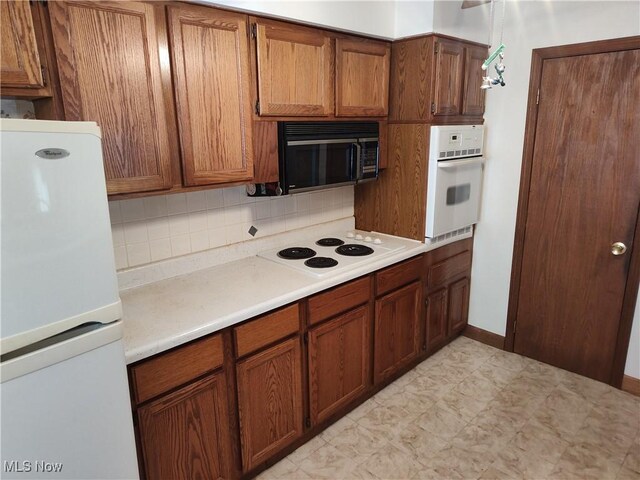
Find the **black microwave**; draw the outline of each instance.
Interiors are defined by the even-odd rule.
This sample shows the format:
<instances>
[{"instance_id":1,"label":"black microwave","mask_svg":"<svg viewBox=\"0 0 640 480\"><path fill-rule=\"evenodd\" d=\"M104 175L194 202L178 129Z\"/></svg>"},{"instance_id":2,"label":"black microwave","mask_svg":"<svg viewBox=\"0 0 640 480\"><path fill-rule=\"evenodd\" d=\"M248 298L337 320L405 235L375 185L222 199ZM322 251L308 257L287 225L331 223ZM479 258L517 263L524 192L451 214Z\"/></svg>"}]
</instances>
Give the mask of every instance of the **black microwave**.
<instances>
[{"instance_id":1,"label":"black microwave","mask_svg":"<svg viewBox=\"0 0 640 480\"><path fill-rule=\"evenodd\" d=\"M280 184L283 194L293 193L351 184L376 179L378 175L379 147L379 124L375 122L278 122Z\"/></svg>"}]
</instances>

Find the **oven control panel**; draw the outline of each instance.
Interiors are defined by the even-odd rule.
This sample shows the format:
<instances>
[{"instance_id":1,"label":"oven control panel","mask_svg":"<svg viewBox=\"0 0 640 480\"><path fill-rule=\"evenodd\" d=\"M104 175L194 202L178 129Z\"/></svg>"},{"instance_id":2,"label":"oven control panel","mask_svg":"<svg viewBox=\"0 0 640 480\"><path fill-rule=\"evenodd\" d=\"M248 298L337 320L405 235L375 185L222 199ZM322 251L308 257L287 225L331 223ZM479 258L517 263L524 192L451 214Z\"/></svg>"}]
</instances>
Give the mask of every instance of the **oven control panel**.
<instances>
[{"instance_id":1,"label":"oven control panel","mask_svg":"<svg viewBox=\"0 0 640 480\"><path fill-rule=\"evenodd\" d=\"M483 145L484 129L483 125L459 125L455 126L437 126L431 127L431 144L430 149L431 153L430 157L442 160L475 156L479 156L483 154Z\"/></svg>"}]
</instances>

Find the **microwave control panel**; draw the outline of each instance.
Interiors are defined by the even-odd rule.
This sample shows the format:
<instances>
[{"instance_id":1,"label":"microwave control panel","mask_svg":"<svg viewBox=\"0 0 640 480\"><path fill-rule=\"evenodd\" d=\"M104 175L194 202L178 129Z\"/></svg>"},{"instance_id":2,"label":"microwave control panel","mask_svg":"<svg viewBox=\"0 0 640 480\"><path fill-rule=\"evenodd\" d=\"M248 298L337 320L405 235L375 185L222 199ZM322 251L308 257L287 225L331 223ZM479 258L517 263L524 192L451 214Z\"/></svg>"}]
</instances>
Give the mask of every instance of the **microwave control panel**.
<instances>
[{"instance_id":1,"label":"microwave control panel","mask_svg":"<svg viewBox=\"0 0 640 480\"><path fill-rule=\"evenodd\" d=\"M359 179L371 178L372 179L377 178L378 172L379 149L378 138L373 139L361 139L359 142L361 147L360 154L360 170Z\"/></svg>"}]
</instances>

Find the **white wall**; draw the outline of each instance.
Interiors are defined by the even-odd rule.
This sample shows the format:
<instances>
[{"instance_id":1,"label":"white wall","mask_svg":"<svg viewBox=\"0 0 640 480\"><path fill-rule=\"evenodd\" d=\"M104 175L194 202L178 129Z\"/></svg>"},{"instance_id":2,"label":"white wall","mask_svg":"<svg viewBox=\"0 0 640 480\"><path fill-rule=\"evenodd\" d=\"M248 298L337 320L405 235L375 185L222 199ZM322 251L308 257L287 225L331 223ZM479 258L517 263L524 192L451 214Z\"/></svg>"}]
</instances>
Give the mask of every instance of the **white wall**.
<instances>
[{"instance_id":1,"label":"white wall","mask_svg":"<svg viewBox=\"0 0 640 480\"><path fill-rule=\"evenodd\" d=\"M506 318L524 133L532 49L557 45L628 36L640 34L640 1L610 1L579 2L569 1L508 1L504 34L506 75L506 87L493 89L487 93L487 107L485 117L487 128L487 151L489 159L486 168L481 221L476 231L474 247L473 281L471 291L470 324L504 336L506 325ZM488 5L461 11L458 2L437 1L434 10L434 31L483 42L487 42ZM625 373L640 379L640 308L637 307ZM496 4L496 25L499 25L502 4ZM494 43L499 43L499 32L494 32Z\"/></svg>"},{"instance_id":2,"label":"white wall","mask_svg":"<svg viewBox=\"0 0 640 480\"><path fill-rule=\"evenodd\" d=\"M395 3L395 17L394 38L400 38L420 34L433 31L434 0L397 0Z\"/></svg>"},{"instance_id":3,"label":"white wall","mask_svg":"<svg viewBox=\"0 0 640 480\"><path fill-rule=\"evenodd\" d=\"M216 4L288 19L293 19L320 26L324 26L391 39L404 37L433 31L434 0L271 0L198 0L202 3Z\"/></svg>"},{"instance_id":4,"label":"white wall","mask_svg":"<svg viewBox=\"0 0 640 480\"><path fill-rule=\"evenodd\" d=\"M201 2L228 6L253 12L302 21L320 26L328 26L334 28L386 38L394 38L395 18L395 2L391 0L283 0L200 0Z\"/></svg>"}]
</instances>

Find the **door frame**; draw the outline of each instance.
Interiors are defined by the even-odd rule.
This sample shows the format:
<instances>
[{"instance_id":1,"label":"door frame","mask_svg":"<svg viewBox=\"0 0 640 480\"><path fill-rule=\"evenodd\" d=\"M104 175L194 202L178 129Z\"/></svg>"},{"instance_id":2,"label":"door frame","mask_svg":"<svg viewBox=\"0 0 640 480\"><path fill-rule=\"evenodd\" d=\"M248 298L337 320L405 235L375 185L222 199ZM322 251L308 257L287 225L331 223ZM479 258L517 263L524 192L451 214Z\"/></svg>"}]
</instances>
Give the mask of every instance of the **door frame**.
<instances>
[{"instance_id":1,"label":"door frame","mask_svg":"<svg viewBox=\"0 0 640 480\"><path fill-rule=\"evenodd\" d=\"M505 350L513 352L515 340L515 325L517 315L527 218L538 110L537 100L542 78L542 68L544 60L557 58L640 49L640 36L621 38L536 49L532 50L532 58L520 182L510 284L505 341ZM611 376L608 383L620 389L624 372L640 278L640 214L636 220L632 251L625 290Z\"/></svg>"}]
</instances>

